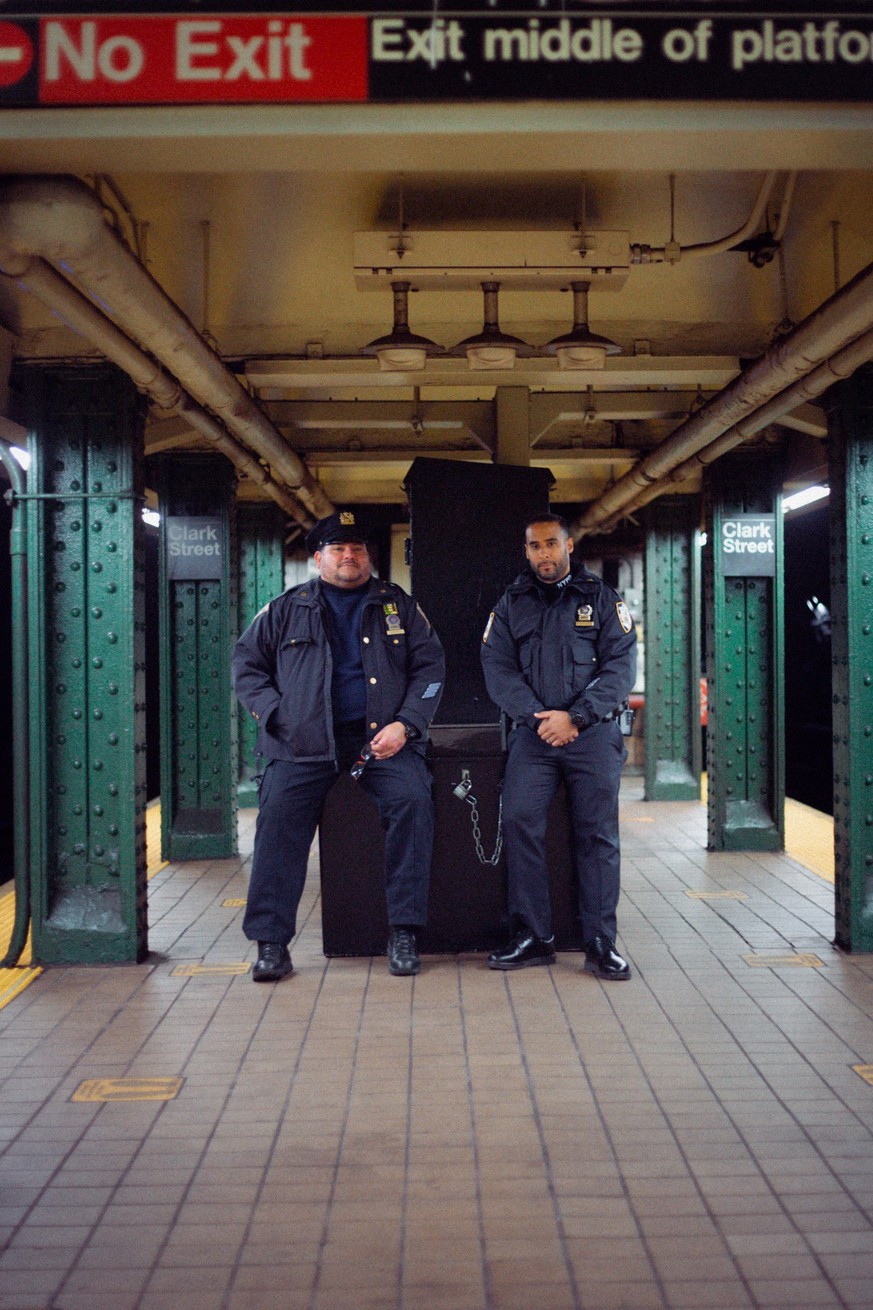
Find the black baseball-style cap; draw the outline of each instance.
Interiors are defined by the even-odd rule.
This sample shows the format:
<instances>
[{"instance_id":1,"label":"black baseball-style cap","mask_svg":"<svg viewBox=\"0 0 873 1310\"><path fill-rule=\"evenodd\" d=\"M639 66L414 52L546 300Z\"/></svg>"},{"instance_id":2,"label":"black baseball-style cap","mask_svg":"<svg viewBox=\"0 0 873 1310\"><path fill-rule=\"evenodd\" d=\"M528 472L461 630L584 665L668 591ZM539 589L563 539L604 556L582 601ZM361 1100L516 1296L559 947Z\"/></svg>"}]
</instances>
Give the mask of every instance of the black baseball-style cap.
<instances>
[{"instance_id":1,"label":"black baseball-style cap","mask_svg":"<svg viewBox=\"0 0 873 1310\"><path fill-rule=\"evenodd\" d=\"M319 521L309 532L306 537L306 549L311 554L330 544L358 543L367 544L370 536L369 528L353 510L339 510L333 514Z\"/></svg>"}]
</instances>

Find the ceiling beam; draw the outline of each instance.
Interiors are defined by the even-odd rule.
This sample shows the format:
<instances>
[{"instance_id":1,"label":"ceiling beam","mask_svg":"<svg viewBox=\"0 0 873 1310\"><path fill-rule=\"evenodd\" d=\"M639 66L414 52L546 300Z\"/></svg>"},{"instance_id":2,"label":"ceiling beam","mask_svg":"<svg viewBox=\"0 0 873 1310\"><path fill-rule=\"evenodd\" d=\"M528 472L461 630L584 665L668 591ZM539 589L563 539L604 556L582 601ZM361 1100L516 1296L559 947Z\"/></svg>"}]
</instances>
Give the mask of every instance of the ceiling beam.
<instances>
[{"instance_id":1,"label":"ceiling beam","mask_svg":"<svg viewBox=\"0 0 873 1310\"><path fill-rule=\"evenodd\" d=\"M245 363L245 377L258 390L288 388L360 389L368 386L381 389L456 386L483 388L512 385L547 387L563 392L597 390L613 391L620 388L677 386L692 389L719 390L740 373L739 359L731 356L675 356L608 357L602 370L568 371L559 369L555 360L540 358L517 360L513 370L481 371L471 372L465 360L440 357L429 358L425 370L408 372L381 372L376 360L359 357L314 360L294 357L253 359ZM282 399L268 390L261 400Z\"/></svg>"}]
</instances>

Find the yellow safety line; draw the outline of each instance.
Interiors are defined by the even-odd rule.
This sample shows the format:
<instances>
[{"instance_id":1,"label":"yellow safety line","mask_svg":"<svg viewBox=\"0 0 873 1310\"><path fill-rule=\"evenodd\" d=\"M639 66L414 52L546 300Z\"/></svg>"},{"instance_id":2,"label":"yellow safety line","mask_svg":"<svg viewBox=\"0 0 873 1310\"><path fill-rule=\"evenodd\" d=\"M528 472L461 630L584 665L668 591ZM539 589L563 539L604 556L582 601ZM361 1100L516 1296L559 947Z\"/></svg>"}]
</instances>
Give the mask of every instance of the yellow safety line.
<instances>
[{"instance_id":1,"label":"yellow safety line","mask_svg":"<svg viewBox=\"0 0 873 1310\"><path fill-rule=\"evenodd\" d=\"M834 826L833 817L792 799L785 798L785 845L786 853L810 870L831 883L835 882Z\"/></svg>"},{"instance_id":2,"label":"yellow safety line","mask_svg":"<svg viewBox=\"0 0 873 1310\"><path fill-rule=\"evenodd\" d=\"M29 932L26 943L17 967L0 969L0 1009L13 999L42 972L40 967L31 967L31 942ZM15 894L13 889L0 895L0 955L5 955L11 939L15 913Z\"/></svg>"},{"instance_id":3,"label":"yellow safety line","mask_svg":"<svg viewBox=\"0 0 873 1310\"><path fill-rule=\"evenodd\" d=\"M784 813L785 823L785 852L809 870L831 883L835 882L834 853L834 828L832 816L794 800L786 796ZM707 804L707 773L701 774L701 803Z\"/></svg>"},{"instance_id":4,"label":"yellow safety line","mask_svg":"<svg viewBox=\"0 0 873 1310\"><path fill-rule=\"evenodd\" d=\"M4 1007L24 990L42 971L41 967L31 965L31 940L29 932L27 941L17 966L0 970L0 1008ZM160 824L161 818L159 802L155 802L146 809L146 832L147 878L151 878L168 864L160 859ZM15 890L10 890L0 895L0 957L6 954L11 938L15 913Z\"/></svg>"},{"instance_id":5,"label":"yellow safety line","mask_svg":"<svg viewBox=\"0 0 873 1310\"><path fill-rule=\"evenodd\" d=\"M161 814L160 799L150 803L146 808L146 829L147 879L149 880L158 872L167 866L168 862L161 859L160 853L161 841Z\"/></svg>"}]
</instances>

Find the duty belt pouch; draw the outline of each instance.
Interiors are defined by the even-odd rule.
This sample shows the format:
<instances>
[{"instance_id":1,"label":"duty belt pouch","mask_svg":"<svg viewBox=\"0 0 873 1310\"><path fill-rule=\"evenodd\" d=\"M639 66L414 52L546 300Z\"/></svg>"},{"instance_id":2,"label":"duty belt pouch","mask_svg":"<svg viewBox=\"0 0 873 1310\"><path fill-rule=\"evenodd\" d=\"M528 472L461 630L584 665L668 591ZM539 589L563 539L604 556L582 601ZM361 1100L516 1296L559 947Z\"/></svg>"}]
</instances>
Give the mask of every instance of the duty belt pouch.
<instances>
[{"instance_id":1,"label":"duty belt pouch","mask_svg":"<svg viewBox=\"0 0 873 1310\"><path fill-rule=\"evenodd\" d=\"M617 719L620 729L621 734L625 737L631 737L634 718L634 710L626 706L618 712Z\"/></svg>"}]
</instances>

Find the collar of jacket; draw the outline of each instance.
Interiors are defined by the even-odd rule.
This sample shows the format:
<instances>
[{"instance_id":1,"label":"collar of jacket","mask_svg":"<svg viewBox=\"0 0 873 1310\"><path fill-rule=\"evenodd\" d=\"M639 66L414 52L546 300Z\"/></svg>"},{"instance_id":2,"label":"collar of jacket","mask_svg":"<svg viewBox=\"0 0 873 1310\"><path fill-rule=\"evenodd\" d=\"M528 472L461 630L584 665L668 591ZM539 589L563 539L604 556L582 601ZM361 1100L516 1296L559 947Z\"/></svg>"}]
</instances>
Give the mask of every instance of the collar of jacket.
<instances>
[{"instance_id":1,"label":"collar of jacket","mask_svg":"<svg viewBox=\"0 0 873 1310\"><path fill-rule=\"evenodd\" d=\"M316 607L321 605L323 589L321 577L315 577L310 581L300 584L288 593L294 603ZM394 595L393 585L381 579L370 577L366 599L366 603L376 602L381 603L384 598Z\"/></svg>"},{"instance_id":2,"label":"collar of jacket","mask_svg":"<svg viewBox=\"0 0 873 1310\"><path fill-rule=\"evenodd\" d=\"M576 590L587 591L596 586L599 579L580 564L575 568L571 568L570 578L560 590L570 592ZM513 594L521 594L528 591L538 594L538 585L536 577L532 569L528 568L516 578L507 590Z\"/></svg>"}]
</instances>

